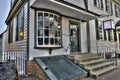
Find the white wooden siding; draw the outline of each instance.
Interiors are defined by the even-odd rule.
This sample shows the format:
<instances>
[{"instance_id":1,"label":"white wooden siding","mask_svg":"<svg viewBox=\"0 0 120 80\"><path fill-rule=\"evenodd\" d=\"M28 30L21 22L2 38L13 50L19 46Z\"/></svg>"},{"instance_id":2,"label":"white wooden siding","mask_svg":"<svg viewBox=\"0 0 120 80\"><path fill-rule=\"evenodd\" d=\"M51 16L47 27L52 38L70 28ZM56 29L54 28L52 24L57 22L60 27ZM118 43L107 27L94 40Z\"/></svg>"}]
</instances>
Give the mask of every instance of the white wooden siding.
<instances>
[{"instance_id":1,"label":"white wooden siding","mask_svg":"<svg viewBox=\"0 0 120 80\"><path fill-rule=\"evenodd\" d=\"M7 31L6 44L6 50L9 51L26 51L27 45L27 33L28 19L28 3L27 1L23 7L24 7L24 39L20 41L16 41L16 26L17 28L16 19L17 19L15 14L15 17L14 15L13 22L13 43L8 44L8 29Z\"/></svg>"}]
</instances>

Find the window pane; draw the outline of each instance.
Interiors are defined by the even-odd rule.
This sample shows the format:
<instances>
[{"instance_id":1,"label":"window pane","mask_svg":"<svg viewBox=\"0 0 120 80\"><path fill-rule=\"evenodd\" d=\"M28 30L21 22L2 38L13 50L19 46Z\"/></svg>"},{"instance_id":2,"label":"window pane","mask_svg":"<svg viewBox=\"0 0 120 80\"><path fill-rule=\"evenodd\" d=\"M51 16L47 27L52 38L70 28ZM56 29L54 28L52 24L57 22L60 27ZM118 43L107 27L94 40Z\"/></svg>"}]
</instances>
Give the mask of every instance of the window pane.
<instances>
[{"instance_id":1,"label":"window pane","mask_svg":"<svg viewBox=\"0 0 120 80\"><path fill-rule=\"evenodd\" d=\"M38 13L38 28L43 28L43 14L42 13Z\"/></svg>"},{"instance_id":2,"label":"window pane","mask_svg":"<svg viewBox=\"0 0 120 80\"><path fill-rule=\"evenodd\" d=\"M57 16L54 16L54 27L56 31L58 28L58 21Z\"/></svg>"},{"instance_id":3,"label":"window pane","mask_svg":"<svg viewBox=\"0 0 120 80\"><path fill-rule=\"evenodd\" d=\"M53 31L54 27L54 18L52 14L50 14L50 19L49 17L50 23L50 29L52 29Z\"/></svg>"},{"instance_id":4,"label":"window pane","mask_svg":"<svg viewBox=\"0 0 120 80\"><path fill-rule=\"evenodd\" d=\"M48 13L45 13L44 16L44 26L45 28L49 28L49 18Z\"/></svg>"},{"instance_id":5,"label":"window pane","mask_svg":"<svg viewBox=\"0 0 120 80\"><path fill-rule=\"evenodd\" d=\"M60 45L61 43L60 39L59 38L55 38L55 43L56 45Z\"/></svg>"},{"instance_id":6,"label":"window pane","mask_svg":"<svg viewBox=\"0 0 120 80\"><path fill-rule=\"evenodd\" d=\"M61 25L61 20L59 16L58 19L58 29L60 32L61 28L60 25L61 27L60 23Z\"/></svg>"},{"instance_id":7,"label":"window pane","mask_svg":"<svg viewBox=\"0 0 120 80\"><path fill-rule=\"evenodd\" d=\"M55 37L59 37L60 33L59 35L60 32L59 31L55 31Z\"/></svg>"},{"instance_id":8,"label":"window pane","mask_svg":"<svg viewBox=\"0 0 120 80\"><path fill-rule=\"evenodd\" d=\"M38 29L38 36L43 36L43 29Z\"/></svg>"},{"instance_id":9,"label":"window pane","mask_svg":"<svg viewBox=\"0 0 120 80\"><path fill-rule=\"evenodd\" d=\"M50 37L55 37L55 34L53 30L51 30L50 33Z\"/></svg>"},{"instance_id":10,"label":"window pane","mask_svg":"<svg viewBox=\"0 0 120 80\"><path fill-rule=\"evenodd\" d=\"M38 38L38 43L39 45L43 45L43 38Z\"/></svg>"},{"instance_id":11,"label":"window pane","mask_svg":"<svg viewBox=\"0 0 120 80\"><path fill-rule=\"evenodd\" d=\"M49 38L45 38L45 45L48 45L49 43Z\"/></svg>"},{"instance_id":12,"label":"window pane","mask_svg":"<svg viewBox=\"0 0 120 80\"><path fill-rule=\"evenodd\" d=\"M54 38L50 38L50 44L53 45L54 45Z\"/></svg>"},{"instance_id":13,"label":"window pane","mask_svg":"<svg viewBox=\"0 0 120 80\"><path fill-rule=\"evenodd\" d=\"M49 29L45 29L44 31L44 35L47 36L49 36Z\"/></svg>"}]
</instances>

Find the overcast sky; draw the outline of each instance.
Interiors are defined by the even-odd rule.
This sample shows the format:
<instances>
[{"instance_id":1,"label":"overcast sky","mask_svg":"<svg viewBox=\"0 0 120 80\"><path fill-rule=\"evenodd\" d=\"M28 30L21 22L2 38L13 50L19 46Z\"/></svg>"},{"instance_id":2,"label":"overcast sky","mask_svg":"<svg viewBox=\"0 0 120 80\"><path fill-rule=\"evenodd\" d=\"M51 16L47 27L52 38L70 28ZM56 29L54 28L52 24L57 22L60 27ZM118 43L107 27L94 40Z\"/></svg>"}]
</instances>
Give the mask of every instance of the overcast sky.
<instances>
[{"instance_id":1,"label":"overcast sky","mask_svg":"<svg viewBox=\"0 0 120 80\"><path fill-rule=\"evenodd\" d=\"M0 34L4 31L6 30L6 26L5 21L9 12L10 8L10 0L0 0Z\"/></svg>"}]
</instances>

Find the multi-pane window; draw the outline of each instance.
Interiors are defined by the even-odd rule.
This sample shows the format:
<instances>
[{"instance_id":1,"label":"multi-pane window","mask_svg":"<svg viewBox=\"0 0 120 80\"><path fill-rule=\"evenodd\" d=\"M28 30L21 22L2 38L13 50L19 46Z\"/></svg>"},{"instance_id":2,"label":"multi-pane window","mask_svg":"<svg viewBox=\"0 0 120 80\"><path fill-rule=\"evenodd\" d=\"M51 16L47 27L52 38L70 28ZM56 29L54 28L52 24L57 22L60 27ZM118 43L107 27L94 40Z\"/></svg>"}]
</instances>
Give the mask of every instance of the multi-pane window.
<instances>
[{"instance_id":1,"label":"multi-pane window","mask_svg":"<svg viewBox=\"0 0 120 80\"><path fill-rule=\"evenodd\" d=\"M99 7L97 8L103 9L103 0L94 0L94 6Z\"/></svg>"},{"instance_id":2,"label":"multi-pane window","mask_svg":"<svg viewBox=\"0 0 120 80\"><path fill-rule=\"evenodd\" d=\"M8 43L12 43L13 41L13 22L10 22L9 26L8 24Z\"/></svg>"},{"instance_id":3,"label":"multi-pane window","mask_svg":"<svg viewBox=\"0 0 120 80\"><path fill-rule=\"evenodd\" d=\"M118 17L119 17L119 7L118 9L117 5L115 5L115 16Z\"/></svg>"},{"instance_id":4,"label":"multi-pane window","mask_svg":"<svg viewBox=\"0 0 120 80\"><path fill-rule=\"evenodd\" d=\"M23 40L24 36L24 10L23 7L17 16L17 22L16 35L16 41L18 41Z\"/></svg>"},{"instance_id":5,"label":"multi-pane window","mask_svg":"<svg viewBox=\"0 0 120 80\"><path fill-rule=\"evenodd\" d=\"M96 39L98 40L102 40L104 38L104 34L102 33L104 33L102 24L104 23L101 21L95 20L96 32Z\"/></svg>"},{"instance_id":6,"label":"multi-pane window","mask_svg":"<svg viewBox=\"0 0 120 80\"><path fill-rule=\"evenodd\" d=\"M113 7L112 2L106 0L106 13L107 11L109 15L113 15Z\"/></svg>"},{"instance_id":7,"label":"multi-pane window","mask_svg":"<svg viewBox=\"0 0 120 80\"><path fill-rule=\"evenodd\" d=\"M42 11L44 12L38 11L37 14L37 23L36 34L37 32L36 43L37 47L61 47L61 29L60 22L61 24L60 16L56 14L47 12Z\"/></svg>"},{"instance_id":8,"label":"multi-pane window","mask_svg":"<svg viewBox=\"0 0 120 80\"><path fill-rule=\"evenodd\" d=\"M108 40L110 41L114 41L114 35L113 30L108 30Z\"/></svg>"},{"instance_id":9,"label":"multi-pane window","mask_svg":"<svg viewBox=\"0 0 120 80\"><path fill-rule=\"evenodd\" d=\"M109 6L108 0L105 0L105 9L107 13L109 9L107 8L109 8L108 4Z\"/></svg>"},{"instance_id":10,"label":"multi-pane window","mask_svg":"<svg viewBox=\"0 0 120 80\"><path fill-rule=\"evenodd\" d=\"M99 33L99 39L103 39L103 29L102 22L100 21L98 21L98 27L99 31L98 29Z\"/></svg>"},{"instance_id":11,"label":"multi-pane window","mask_svg":"<svg viewBox=\"0 0 120 80\"><path fill-rule=\"evenodd\" d=\"M113 15L113 6L111 1L110 4L110 15Z\"/></svg>"}]
</instances>

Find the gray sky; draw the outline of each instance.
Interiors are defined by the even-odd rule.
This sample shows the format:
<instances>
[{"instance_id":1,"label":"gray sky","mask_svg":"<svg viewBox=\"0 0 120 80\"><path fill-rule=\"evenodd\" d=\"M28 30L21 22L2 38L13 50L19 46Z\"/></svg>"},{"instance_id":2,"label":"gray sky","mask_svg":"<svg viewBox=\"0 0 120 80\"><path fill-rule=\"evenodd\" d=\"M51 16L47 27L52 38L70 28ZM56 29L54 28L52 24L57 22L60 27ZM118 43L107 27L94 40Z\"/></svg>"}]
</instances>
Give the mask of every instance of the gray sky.
<instances>
[{"instance_id":1,"label":"gray sky","mask_svg":"<svg viewBox=\"0 0 120 80\"><path fill-rule=\"evenodd\" d=\"M8 15L10 8L10 0L0 0L0 34L4 31L6 30L6 26L5 21Z\"/></svg>"}]
</instances>

